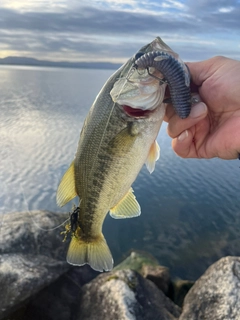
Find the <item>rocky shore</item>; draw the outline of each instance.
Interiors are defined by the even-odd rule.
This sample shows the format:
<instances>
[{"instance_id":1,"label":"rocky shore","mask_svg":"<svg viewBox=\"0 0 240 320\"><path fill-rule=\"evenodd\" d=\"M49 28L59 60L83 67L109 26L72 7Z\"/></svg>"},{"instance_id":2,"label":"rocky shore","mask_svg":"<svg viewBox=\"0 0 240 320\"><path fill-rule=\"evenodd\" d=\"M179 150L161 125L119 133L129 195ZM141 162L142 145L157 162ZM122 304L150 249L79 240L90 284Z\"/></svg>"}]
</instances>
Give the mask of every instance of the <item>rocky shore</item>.
<instances>
[{"instance_id":1,"label":"rocky shore","mask_svg":"<svg viewBox=\"0 0 240 320\"><path fill-rule=\"evenodd\" d=\"M65 260L68 242L62 242L63 237L55 226L61 223L68 218L68 214L61 214L44 211L29 212L13 213L5 215L1 225L0 238L0 319L7 320L110 320L115 319L128 320L198 320L202 319L211 320L240 320L240 257L224 257L209 267L201 277L194 283L188 280L176 279L171 278L168 268L161 266L155 258L145 252L132 252L128 258L114 268L112 272L102 273L95 272L89 266L75 267L68 265Z\"/></svg>"}]
</instances>

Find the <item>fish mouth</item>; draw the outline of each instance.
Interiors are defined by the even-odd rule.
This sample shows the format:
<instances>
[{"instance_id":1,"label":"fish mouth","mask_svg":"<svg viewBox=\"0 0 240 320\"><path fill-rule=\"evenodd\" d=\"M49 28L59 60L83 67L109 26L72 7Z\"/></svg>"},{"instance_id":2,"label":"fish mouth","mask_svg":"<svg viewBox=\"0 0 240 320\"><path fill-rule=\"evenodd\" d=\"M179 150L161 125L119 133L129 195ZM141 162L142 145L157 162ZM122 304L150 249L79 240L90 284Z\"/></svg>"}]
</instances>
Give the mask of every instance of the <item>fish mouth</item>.
<instances>
[{"instance_id":1,"label":"fish mouth","mask_svg":"<svg viewBox=\"0 0 240 320\"><path fill-rule=\"evenodd\" d=\"M127 105L121 105L122 108L125 113L126 114L131 117L134 118L145 118L149 116L149 114L150 114L155 110L144 110L140 108L133 108Z\"/></svg>"}]
</instances>

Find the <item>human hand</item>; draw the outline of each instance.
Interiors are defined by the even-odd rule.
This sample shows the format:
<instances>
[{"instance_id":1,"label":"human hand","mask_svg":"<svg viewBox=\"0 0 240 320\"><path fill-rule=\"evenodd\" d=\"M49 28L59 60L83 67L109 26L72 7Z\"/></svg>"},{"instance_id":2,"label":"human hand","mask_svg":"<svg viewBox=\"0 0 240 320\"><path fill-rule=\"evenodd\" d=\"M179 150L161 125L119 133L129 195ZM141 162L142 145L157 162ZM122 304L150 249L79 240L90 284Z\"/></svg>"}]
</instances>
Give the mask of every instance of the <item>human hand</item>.
<instances>
[{"instance_id":1,"label":"human hand","mask_svg":"<svg viewBox=\"0 0 240 320\"><path fill-rule=\"evenodd\" d=\"M200 96L201 102L194 105L188 118L180 119L175 113L171 105L168 105L164 121L168 121L168 134L173 138L172 143L173 150L181 157L186 158L209 158L218 157L224 159L233 159L237 158L240 151L240 61L230 59L223 57L216 57L200 62L187 63L191 74L192 86L192 92L197 92Z\"/></svg>"}]
</instances>

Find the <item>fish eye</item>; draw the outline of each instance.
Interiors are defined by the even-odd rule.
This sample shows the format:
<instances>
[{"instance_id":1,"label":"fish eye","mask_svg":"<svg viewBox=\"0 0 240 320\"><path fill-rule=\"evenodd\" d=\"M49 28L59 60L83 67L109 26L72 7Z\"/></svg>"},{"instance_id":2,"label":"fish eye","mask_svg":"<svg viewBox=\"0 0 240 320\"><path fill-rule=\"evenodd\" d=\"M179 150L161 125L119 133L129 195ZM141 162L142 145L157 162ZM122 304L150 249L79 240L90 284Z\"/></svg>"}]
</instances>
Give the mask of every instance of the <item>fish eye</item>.
<instances>
[{"instance_id":1,"label":"fish eye","mask_svg":"<svg viewBox=\"0 0 240 320\"><path fill-rule=\"evenodd\" d=\"M144 55L144 52L141 52L141 51L135 54L135 61L138 59L143 55Z\"/></svg>"}]
</instances>

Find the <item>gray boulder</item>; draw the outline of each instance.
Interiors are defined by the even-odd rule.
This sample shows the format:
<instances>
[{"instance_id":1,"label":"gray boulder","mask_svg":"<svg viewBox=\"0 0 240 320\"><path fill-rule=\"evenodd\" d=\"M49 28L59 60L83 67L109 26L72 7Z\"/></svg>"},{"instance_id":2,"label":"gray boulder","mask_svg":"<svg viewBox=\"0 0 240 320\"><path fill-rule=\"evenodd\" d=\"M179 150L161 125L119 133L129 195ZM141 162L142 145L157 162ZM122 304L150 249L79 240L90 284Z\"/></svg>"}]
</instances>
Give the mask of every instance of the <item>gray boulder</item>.
<instances>
[{"instance_id":1,"label":"gray boulder","mask_svg":"<svg viewBox=\"0 0 240 320\"><path fill-rule=\"evenodd\" d=\"M110 320L114 319L123 320L130 320L134 319L139 320L172 320L177 319L180 315L180 308L164 295L162 291L157 288L152 282L144 278L137 272L130 270L120 270L118 271L102 274L82 288L82 292L77 320Z\"/></svg>"},{"instance_id":2,"label":"gray boulder","mask_svg":"<svg viewBox=\"0 0 240 320\"><path fill-rule=\"evenodd\" d=\"M143 276L145 278L153 282L159 289L163 291L163 293L167 295L169 294L170 278L170 273L168 268L163 266L157 265L159 266L154 266L144 265L142 268L141 273Z\"/></svg>"},{"instance_id":3,"label":"gray boulder","mask_svg":"<svg viewBox=\"0 0 240 320\"><path fill-rule=\"evenodd\" d=\"M82 286L90 281L97 276L98 273L92 269L87 265L80 267L72 267L69 271L58 278L58 279L35 295L24 305L13 314L5 320L69 320L76 319L76 313L79 307L79 298Z\"/></svg>"},{"instance_id":4,"label":"gray boulder","mask_svg":"<svg viewBox=\"0 0 240 320\"><path fill-rule=\"evenodd\" d=\"M195 283L186 296L183 305L183 311L180 317L180 320L199 320L203 319L220 320L240 320L240 257L226 257L221 259L209 267L203 275Z\"/></svg>"},{"instance_id":5,"label":"gray boulder","mask_svg":"<svg viewBox=\"0 0 240 320\"><path fill-rule=\"evenodd\" d=\"M61 233L65 227L55 228L64 222L69 216L68 214L50 212L48 211L34 211L28 212L18 212L5 214L2 219L0 233L0 255L5 253L9 254L14 253L41 255L44 255L55 259L66 260L66 252L67 244L62 242L64 237Z\"/></svg>"},{"instance_id":6,"label":"gray boulder","mask_svg":"<svg viewBox=\"0 0 240 320\"><path fill-rule=\"evenodd\" d=\"M68 218L68 214L61 214L44 211L33 211L31 212L11 213L4 215L1 227L0 240L0 319L12 312L21 305L21 303L55 280L62 274L67 271L70 267L66 262L66 258L67 243L62 243L63 236L60 233L63 229L53 229L58 225Z\"/></svg>"}]
</instances>

